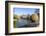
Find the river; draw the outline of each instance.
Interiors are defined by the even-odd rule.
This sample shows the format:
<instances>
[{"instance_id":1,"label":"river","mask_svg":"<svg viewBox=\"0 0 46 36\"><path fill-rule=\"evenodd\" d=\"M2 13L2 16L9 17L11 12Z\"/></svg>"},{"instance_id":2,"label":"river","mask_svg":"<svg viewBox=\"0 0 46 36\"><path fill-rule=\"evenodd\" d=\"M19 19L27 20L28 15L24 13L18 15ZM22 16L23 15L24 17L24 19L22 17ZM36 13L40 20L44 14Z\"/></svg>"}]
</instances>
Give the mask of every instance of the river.
<instances>
[{"instance_id":1,"label":"river","mask_svg":"<svg viewBox=\"0 0 46 36\"><path fill-rule=\"evenodd\" d=\"M39 25L39 23L33 23L29 20L24 19L20 19L18 20L17 20L16 24L16 28L28 27L35 27Z\"/></svg>"}]
</instances>

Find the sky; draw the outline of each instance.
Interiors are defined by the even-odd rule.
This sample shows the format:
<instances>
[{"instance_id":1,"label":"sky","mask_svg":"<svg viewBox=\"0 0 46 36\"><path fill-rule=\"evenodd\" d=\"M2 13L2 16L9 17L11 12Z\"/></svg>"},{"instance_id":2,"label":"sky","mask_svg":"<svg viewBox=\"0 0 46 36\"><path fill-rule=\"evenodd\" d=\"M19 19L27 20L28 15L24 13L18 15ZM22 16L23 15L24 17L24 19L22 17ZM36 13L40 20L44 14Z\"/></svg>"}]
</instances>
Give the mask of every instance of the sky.
<instances>
[{"instance_id":1,"label":"sky","mask_svg":"<svg viewBox=\"0 0 46 36\"><path fill-rule=\"evenodd\" d=\"M30 15L36 12L36 13L39 12L39 9L35 8L13 8L14 15L15 14L19 15L23 15L23 14L25 15L29 14Z\"/></svg>"}]
</instances>

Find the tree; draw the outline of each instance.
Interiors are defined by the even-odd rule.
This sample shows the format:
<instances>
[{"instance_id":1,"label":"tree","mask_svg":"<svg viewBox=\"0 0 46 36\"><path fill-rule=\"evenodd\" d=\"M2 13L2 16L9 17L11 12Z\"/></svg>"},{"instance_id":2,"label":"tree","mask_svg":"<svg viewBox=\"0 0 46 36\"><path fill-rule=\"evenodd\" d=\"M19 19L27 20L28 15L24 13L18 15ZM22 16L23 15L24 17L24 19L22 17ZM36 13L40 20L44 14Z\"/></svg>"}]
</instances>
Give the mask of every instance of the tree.
<instances>
[{"instance_id":1,"label":"tree","mask_svg":"<svg viewBox=\"0 0 46 36\"><path fill-rule=\"evenodd\" d=\"M39 13L39 9L37 9L36 8L35 13Z\"/></svg>"},{"instance_id":2,"label":"tree","mask_svg":"<svg viewBox=\"0 0 46 36\"><path fill-rule=\"evenodd\" d=\"M30 15L28 13L27 18L27 20L30 20Z\"/></svg>"},{"instance_id":3,"label":"tree","mask_svg":"<svg viewBox=\"0 0 46 36\"><path fill-rule=\"evenodd\" d=\"M15 14L13 18L15 19L18 19L18 16L16 15Z\"/></svg>"},{"instance_id":4,"label":"tree","mask_svg":"<svg viewBox=\"0 0 46 36\"><path fill-rule=\"evenodd\" d=\"M34 22L38 21L38 15L34 14L33 13L30 17L30 19L33 23Z\"/></svg>"}]
</instances>

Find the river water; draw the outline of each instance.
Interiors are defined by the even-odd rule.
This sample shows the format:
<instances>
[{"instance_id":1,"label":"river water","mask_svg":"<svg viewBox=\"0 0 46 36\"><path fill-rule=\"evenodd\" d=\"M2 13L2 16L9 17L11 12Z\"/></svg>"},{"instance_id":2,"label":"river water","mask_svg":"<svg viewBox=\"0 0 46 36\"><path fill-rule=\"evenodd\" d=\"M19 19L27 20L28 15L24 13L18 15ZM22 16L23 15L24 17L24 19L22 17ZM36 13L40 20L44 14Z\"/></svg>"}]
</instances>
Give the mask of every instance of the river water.
<instances>
[{"instance_id":1,"label":"river water","mask_svg":"<svg viewBox=\"0 0 46 36\"><path fill-rule=\"evenodd\" d=\"M35 27L40 24L38 23L33 23L29 20L24 19L21 19L17 20L16 24L16 28L28 27Z\"/></svg>"}]
</instances>

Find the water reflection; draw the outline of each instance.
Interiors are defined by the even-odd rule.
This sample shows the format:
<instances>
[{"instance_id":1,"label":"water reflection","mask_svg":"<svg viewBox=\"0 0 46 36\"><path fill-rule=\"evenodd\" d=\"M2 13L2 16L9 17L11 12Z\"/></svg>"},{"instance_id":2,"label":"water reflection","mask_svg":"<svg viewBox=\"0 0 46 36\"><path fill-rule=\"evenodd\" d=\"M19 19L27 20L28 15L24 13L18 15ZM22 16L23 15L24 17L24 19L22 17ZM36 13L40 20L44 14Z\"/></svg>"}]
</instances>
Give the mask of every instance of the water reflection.
<instances>
[{"instance_id":1,"label":"water reflection","mask_svg":"<svg viewBox=\"0 0 46 36\"><path fill-rule=\"evenodd\" d=\"M35 27L39 25L39 23L33 23L29 20L24 19L20 19L16 21L14 22L16 22L15 25L16 28L27 27Z\"/></svg>"}]
</instances>

